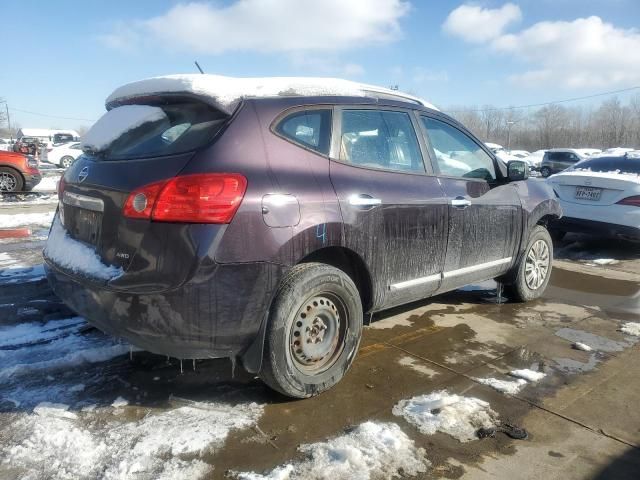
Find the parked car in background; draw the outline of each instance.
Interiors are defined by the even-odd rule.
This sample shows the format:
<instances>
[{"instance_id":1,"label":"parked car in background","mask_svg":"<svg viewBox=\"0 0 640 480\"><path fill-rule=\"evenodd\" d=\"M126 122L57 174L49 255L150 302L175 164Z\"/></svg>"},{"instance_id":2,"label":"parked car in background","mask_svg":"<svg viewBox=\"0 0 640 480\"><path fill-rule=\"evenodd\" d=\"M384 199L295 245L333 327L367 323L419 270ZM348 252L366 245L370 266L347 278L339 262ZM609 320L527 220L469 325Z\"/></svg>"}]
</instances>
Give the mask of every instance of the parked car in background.
<instances>
[{"instance_id":1,"label":"parked car in background","mask_svg":"<svg viewBox=\"0 0 640 480\"><path fill-rule=\"evenodd\" d=\"M0 192L6 193L11 192L15 192L32 189L41 181L42 177L35 158L20 153L0 151Z\"/></svg>"},{"instance_id":2,"label":"parked car in background","mask_svg":"<svg viewBox=\"0 0 640 480\"><path fill-rule=\"evenodd\" d=\"M51 148L47 153L47 161L63 168L67 168L83 153L80 142L73 143L64 144Z\"/></svg>"},{"instance_id":3,"label":"parked car in background","mask_svg":"<svg viewBox=\"0 0 640 480\"><path fill-rule=\"evenodd\" d=\"M636 154L630 153L624 156L603 156L586 159L558 174L551 176L548 180L560 200L564 214L562 218L553 222L554 236L561 237L566 232L579 232L617 236L640 241L640 152Z\"/></svg>"},{"instance_id":4,"label":"parked car in background","mask_svg":"<svg viewBox=\"0 0 640 480\"><path fill-rule=\"evenodd\" d=\"M461 124L420 99L394 91L341 80L313 79L236 79L204 75L187 75L145 80L120 87L107 100L108 111L83 137L84 154L67 169L60 183L61 204L44 251L48 278L56 294L90 323L150 351L182 358L234 357L273 388L290 397L310 397L329 389L345 375L358 351L365 315L498 276L514 300L525 301L541 296L549 280L554 249L545 225L562 212L547 182L527 181L528 169L523 161L501 162ZM83 263L70 252L79 252L92 261Z\"/></svg>"},{"instance_id":5,"label":"parked car in background","mask_svg":"<svg viewBox=\"0 0 640 480\"><path fill-rule=\"evenodd\" d=\"M530 152L523 150L510 150L509 153L511 155L518 158L527 160L526 159L526 157L530 156Z\"/></svg>"},{"instance_id":6,"label":"parked car in background","mask_svg":"<svg viewBox=\"0 0 640 480\"><path fill-rule=\"evenodd\" d=\"M586 158L575 149L554 148L546 151L540 166L540 172L543 177L548 177L553 174L560 172Z\"/></svg>"},{"instance_id":7,"label":"parked car in background","mask_svg":"<svg viewBox=\"0 0 640 480\"><path fill-rule=\"evenodd\" d=\"M539 150L532 152L526 159L526 160L532 168L539 169L545 153L548 151L546 150Z\"/></svg>"},{"instance_id":8,"label":"parked car in background","mask_svg":"<svg viewBox=\"0 0 640 480\"><path fill-rule=\"evenodd\" d=\"M0 138L0 151L12 151L14 142L12 139L6 138Z\"/></svg>"}]
</instances>

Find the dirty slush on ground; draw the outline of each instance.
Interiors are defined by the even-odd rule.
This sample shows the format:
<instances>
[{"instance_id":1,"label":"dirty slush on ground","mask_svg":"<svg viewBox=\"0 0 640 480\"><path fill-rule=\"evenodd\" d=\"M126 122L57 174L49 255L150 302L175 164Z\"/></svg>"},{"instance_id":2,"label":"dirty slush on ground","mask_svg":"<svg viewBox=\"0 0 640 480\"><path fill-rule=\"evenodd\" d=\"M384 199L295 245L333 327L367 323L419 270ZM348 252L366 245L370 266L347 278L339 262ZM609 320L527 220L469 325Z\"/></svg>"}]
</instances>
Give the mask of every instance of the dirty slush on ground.
<instances>
[{"instance_id":1,"label":"dirty slush on ground","mask_svg":"<svg viewBox=\"0 0 640 480\"><path fill-rule=\"evenodd\" d=\"M307 400L293 401L269 391L260 380L225 360L182 361L138 351L89 327L56 299L47 287L37 256L47 229L34 224L32 239L20 241L3 240L0 279L0 478L241 478L246 479L347 478L640 478L640 413L636 407L639 390L636 373L640 364L637 323L640 310L640 277L626 258L616 268L579 257L568 243L566 265L555 270L545 298L524 305L496 299L496 283L489 282L376 315L365 331L358 357L345 379L329 392ZM527 440L515 440L499 430L507 426L522 427L528 432ZM498 431L481 440L474 436L479 427L498 427ZM578 343L591 347L590 352L574 348Z\"/></svg>"}]
</instances>

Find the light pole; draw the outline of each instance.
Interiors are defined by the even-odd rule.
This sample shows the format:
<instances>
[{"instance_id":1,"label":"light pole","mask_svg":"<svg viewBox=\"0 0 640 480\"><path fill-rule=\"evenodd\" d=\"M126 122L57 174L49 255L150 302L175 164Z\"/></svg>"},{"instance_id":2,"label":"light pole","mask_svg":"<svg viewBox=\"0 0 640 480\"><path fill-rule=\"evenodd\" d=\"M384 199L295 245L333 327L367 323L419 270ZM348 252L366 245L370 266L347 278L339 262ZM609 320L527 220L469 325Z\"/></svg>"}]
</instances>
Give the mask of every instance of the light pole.
<instances>
[{"instance_id":1,"label":"light pole","mask_svg":"<svg viewBox=\"0 0 640 480\"><path fill-rule=\"evenodd\" d=\"M511 128L514 123L515 125L515 121L507 121L508 130L508 134L507 149L510 153L511 147L510 149L511 135Z\"/></svg>"}]
</instances>

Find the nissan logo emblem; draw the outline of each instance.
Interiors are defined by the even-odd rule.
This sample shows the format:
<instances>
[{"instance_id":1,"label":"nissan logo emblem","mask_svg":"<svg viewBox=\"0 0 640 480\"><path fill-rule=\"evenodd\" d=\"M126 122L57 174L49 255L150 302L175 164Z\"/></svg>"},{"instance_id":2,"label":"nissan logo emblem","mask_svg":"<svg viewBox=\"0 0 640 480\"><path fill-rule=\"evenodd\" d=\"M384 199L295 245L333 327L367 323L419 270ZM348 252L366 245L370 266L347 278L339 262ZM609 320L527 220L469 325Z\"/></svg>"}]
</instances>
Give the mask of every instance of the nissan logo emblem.
<instances>
[{"instance_id":1,"label":"nissan logo emblem","mask_svg":"<svg viewBox=\"0 0 640 480\"><path fill-rule=\"evenodd\" d=\"M78 181L81 183L88 177L89 169L86 165L84 168L82 168L78 175Z\"/></svg>"}]
</instances>

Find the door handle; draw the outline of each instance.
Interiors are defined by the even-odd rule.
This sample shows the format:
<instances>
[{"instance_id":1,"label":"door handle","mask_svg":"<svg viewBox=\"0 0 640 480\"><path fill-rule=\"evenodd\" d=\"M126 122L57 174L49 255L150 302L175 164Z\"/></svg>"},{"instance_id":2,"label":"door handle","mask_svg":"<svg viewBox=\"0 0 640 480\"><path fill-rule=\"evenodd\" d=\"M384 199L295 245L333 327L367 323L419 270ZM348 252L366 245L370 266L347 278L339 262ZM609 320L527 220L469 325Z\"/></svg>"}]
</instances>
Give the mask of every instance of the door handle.
<instances>
[{"instance_id":1,"label":"door handle","mask_svg":"<svg viewBox=\"0 0 640 480\"><path fill-rule=\"evenodd\" d=\"M381 199L372 197L371 195L365 194L352 194L348 200L350 205L362 207L363 206L376 206L381 205L382 202Z\"/></svg>"},{"instance_id":2,"label":"door handle","mask_svg":"<svg viewBox=\"0 0 640 480\"><path fill-rule=\"evenodd\" d=\"M471 201L468 200L462 197L457 197L451 200L451 204L452 206L460 209L464 209L472 205Z\"/></svg>"}]
</instances>

